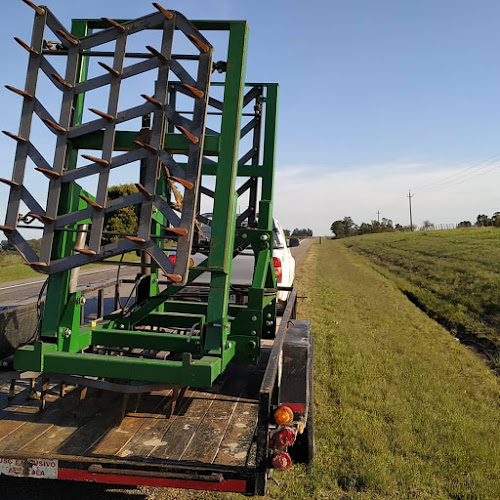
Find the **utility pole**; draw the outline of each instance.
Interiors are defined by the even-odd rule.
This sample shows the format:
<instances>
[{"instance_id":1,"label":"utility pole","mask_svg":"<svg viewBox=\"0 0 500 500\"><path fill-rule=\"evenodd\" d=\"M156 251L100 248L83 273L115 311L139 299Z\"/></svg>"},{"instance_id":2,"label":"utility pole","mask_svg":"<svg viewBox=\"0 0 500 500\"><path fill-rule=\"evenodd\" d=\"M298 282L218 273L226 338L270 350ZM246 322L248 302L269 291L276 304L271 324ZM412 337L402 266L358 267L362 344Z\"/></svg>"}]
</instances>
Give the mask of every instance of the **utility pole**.
<instances>
[{"instance_id":1,"label":"utility pole","mask_svg":"<svg viewBox=\"0 0 500 500\"><path fill-rule=\"evenodd\" d=\"M380 213L381 213L379 209L377 212L377 218L379 224L380 222Z\"/></svg>"},{"instance_id":2,"label":"utility pole","mask_svg":"<svg viewBox=\"0 0 500 500\"><path fill-rule=\"evenodd\" d=\"M411 200L414 195L411 195L410 189L408 193L409 205L409 209L410 227L410 231L413 231L412 211L412 209Z\"/></svg>"}]
</instances>

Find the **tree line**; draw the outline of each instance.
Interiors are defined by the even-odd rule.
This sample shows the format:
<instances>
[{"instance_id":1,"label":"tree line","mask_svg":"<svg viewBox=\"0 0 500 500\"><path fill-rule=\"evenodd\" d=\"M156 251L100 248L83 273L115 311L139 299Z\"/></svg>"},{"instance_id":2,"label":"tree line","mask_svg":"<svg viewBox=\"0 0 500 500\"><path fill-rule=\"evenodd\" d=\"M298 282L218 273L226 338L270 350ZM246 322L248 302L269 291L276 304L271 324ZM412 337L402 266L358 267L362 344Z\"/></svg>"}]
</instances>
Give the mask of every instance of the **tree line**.
<instances>
[{"instance_id":1,"label":"tree line","mask_svg":"<svg viewBox=\"0 0 500 500\"><path fill-rule=\"evenodd\" d=\"M363 222L359 225L356 224L351 217L344 217L343 219L334 221L331 225L330 229L336 238L340 238L371 233L376 233L400 231L410 231L410 227L399 224L394 225L392 220L384 218L381 221L373 220L369 223Z\"/></svg>"},{"instance_id":2,"label":"tree line","mask_svg":"<svg viewBox=\"0 0 500 500\"><path fill-rule=\"evenodd\" d=\"M373 220L369 223L364 222L359 225L356 224L351 217L344 217L343 219L334 221L331 225L330 229L336 238L340 238L359 235L372 233L393 232L400 232L414 230L431 230L436 229L435 225L429 220L425 220L419 228L414 225L412 229L409 225L393 224L392 220L384 218L381 221ZM500 212L496 212L490 217L484 214L478 214L475 224L469 221L462 221L456 225L457 228L478 227L500 227Z\"/></svg>"},{"instance_id":3,"label":"tree line","mask_svg":"<svg viewBox=\"0 0 500 500\"><path fill-rule=\"evenodd\" d=\"M485 214L480 214L478 215L474 224L470 221L463 221L458 224L457 227L462 228L475 226L476 227L489 227L493 226L496 227L500 227L500 212L496 212L490 217Z\"/></svg>"},{"instance_id":4,"label":"tree line","mask_svg":"<svg viewBox=\"0 0 500 500\"><path fill-rule=\"evenodd\" d=\"M291 233L289 229L284 229L284 232L285 236L306 237L312 237L313 233L312 229L308 228L304 228L298 229L300 228L295 228Z\"/></svg>"}]
</instances>

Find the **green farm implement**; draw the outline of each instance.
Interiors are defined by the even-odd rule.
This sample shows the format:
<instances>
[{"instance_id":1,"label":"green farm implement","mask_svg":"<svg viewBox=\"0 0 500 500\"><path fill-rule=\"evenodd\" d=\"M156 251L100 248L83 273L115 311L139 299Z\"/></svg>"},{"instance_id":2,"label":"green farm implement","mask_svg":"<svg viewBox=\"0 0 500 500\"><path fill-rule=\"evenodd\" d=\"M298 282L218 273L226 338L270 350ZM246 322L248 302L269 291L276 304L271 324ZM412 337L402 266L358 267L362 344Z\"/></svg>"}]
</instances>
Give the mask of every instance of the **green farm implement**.
<instances>
[{"instance_id":1,"label":"green farm implement","mask_svg":"<svg viewBox=\"0 0 500 500\"><path fill-rule=\"evenodd\" d=\"M47 7L22 0L35 11L31 41L16 40L29 57L25 88L5 87L23 102L19 132L3 132L17 143L12 178L0 180L10 187L4 233L32 269L47 276L45 303L41 305L35 340L15 350L10 399L16 398L15 385L39 376L42 381L42 407L49 413L51 382L126 394L118 423L126 422L128 395L172 390L163 437L178 438L171 428L179 417L175 412L198 394L213 394L209 409L228 386L238 393L224 426L214 430L218 438L217 458L225 436L233 431L244 397L253 402L247 433L243 439L244 458L217 465L216 458L190 457L200 463L191 470L184 464L193 439L179 457L132 454L85 451L65 453L62 447L30 454L29 447L13 455L0 448L0 457L25 461L48 457L57 463L49 472L51 478L265 493L270 468L287 469L295 440L298 460L309 460L312 455L312 346L308 322L295 320L296 290L291 288L280 327L276 309L277 280L273 261L273 204L278 84L244 82L248 29L245 21L189 21L183 15L154 3L154 13L134 20L116 18L75 19L67 30ZM94 263L137 267L129 304L90 324L81 325L81 312L85 299L78 287L79 269ZM250 251L254 263L250 286L238 291L240 301L231 301L233 259ZM129 184L130 189L111 199L109 193L112 184ZM127 214L133 223L118 229L109 222ZM36 251L25 236L38 231L41 249ZM200 295L199 277L208 276ZM192 255L204 255L202 260L193 265ZM258 380L255 392L247 389ZM212 45L211 38L224 42Z\"/></svg>"}]
</instances>

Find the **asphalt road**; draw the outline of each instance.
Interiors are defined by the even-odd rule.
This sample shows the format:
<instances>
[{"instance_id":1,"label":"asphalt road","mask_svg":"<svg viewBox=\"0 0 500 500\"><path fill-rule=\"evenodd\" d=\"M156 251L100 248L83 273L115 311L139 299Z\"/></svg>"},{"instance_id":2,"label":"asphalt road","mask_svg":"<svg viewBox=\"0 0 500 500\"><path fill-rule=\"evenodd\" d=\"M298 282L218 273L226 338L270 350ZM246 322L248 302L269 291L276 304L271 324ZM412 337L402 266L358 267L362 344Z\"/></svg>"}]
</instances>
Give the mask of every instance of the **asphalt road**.
<instances>
[{"instance_id":1,"label":"asphalt road","mask_svg":"<svg viewBox=\"0 0 500 500\"><path fill-rule=\"evenodd\" d=\"M35 278L3 283L0 284L0 311L29 304L36 301L41 288L45 280L42 274L39 278ZM117 270L114 265L113 267L102 267L81 271L79 279L79 289L96 286L116 280ZM136 268L121 267L120 278L134 278L137 272Z\"/></svg>"},{"instance_id":2,"label":"asphalt road","mask_svg":"<svg viewBox=\"0 0 500 500\"><path fill-rule=\"evenodd\" d=\"M295 247L291 248L291 252L296 262L296 266L298 265L305 255L308 249L313 242L316 241L316 238L306 238L308 239L301 240L301 244L297 247Z\"/></svg>"}]
</instances>

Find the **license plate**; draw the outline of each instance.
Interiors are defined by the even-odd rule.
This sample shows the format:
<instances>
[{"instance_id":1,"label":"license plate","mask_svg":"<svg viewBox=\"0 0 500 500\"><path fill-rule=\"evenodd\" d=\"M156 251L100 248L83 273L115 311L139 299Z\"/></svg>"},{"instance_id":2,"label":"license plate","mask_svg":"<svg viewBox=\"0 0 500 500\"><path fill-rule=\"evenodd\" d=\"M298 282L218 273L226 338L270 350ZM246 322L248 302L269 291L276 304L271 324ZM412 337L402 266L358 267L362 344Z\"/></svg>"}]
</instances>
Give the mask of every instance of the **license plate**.
<instances>
[{"instance_id":1,"label":"license plate","mask_svg":"<svg viewBox=\"0 0 500 500\"><path fill-rule=\"evenodd\" d=\"M58 479L58 460L42 459L22 459L0 458L0 474L17 477L26 477L42 479Z\"/></svg>"}]
</instances>

